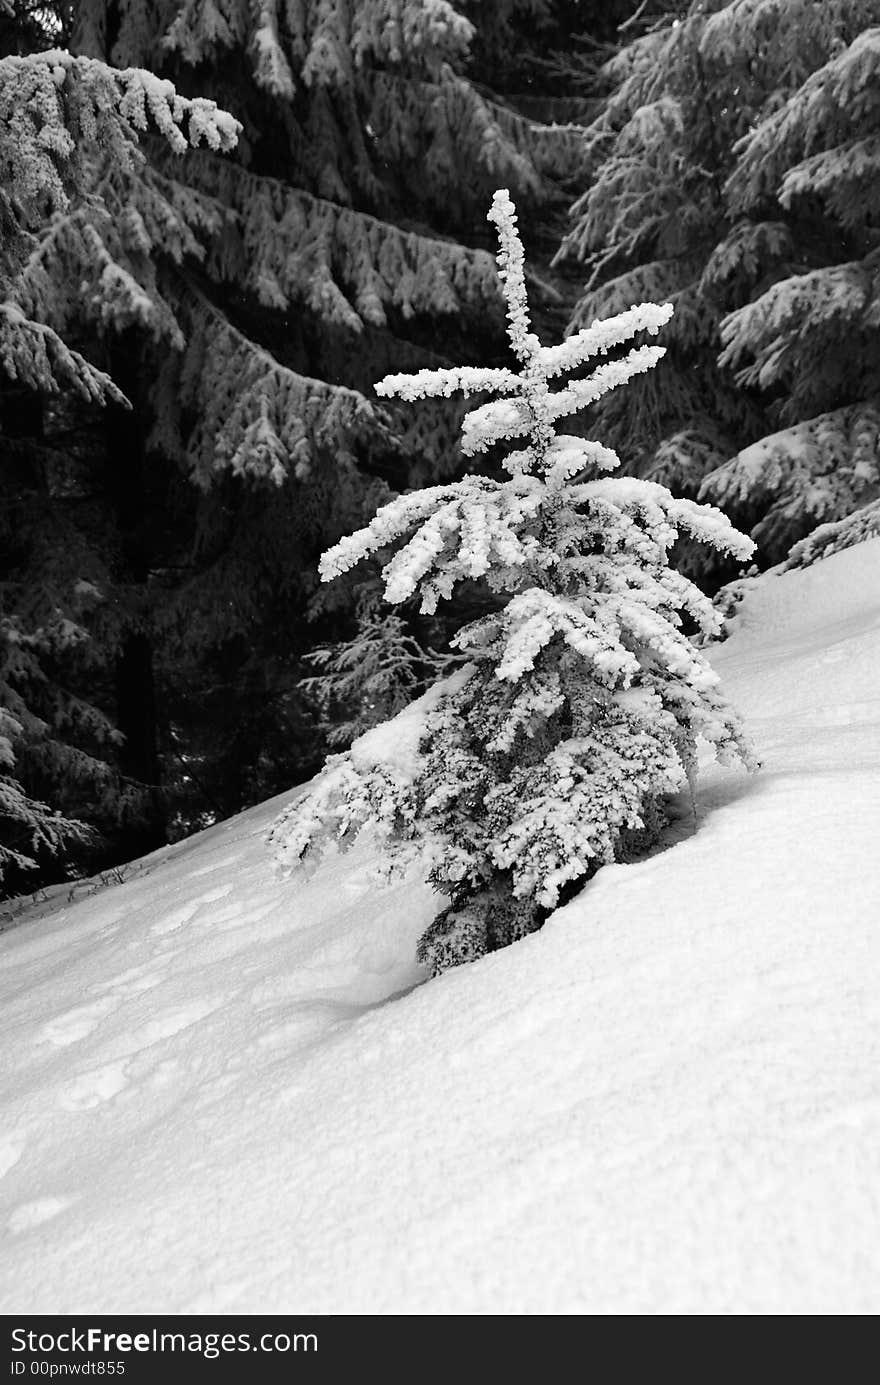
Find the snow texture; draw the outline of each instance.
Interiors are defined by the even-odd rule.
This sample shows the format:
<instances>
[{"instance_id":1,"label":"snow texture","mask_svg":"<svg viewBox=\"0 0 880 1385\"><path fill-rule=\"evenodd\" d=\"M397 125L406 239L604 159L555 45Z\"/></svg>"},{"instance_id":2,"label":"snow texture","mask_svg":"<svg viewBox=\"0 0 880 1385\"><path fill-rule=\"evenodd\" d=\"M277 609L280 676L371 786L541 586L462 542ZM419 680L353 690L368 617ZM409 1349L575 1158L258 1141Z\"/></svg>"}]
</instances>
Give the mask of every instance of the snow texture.
<instances>
[{"instance_id":1,"label":"snow texture","mask_svg":"<svg viewBox=\"0 0 880 1385\"><path fill-rule=\"evenodd\" d=\"M757 777L711 765L703 778L695 829L643 863L609 866L538 934L423 986L412 952L437 903L418 881L376 889L370 842L327 860L309 881L272 879L262 841L279 799L145 860L126 883L69 904L63 895L12 920L0 939L0 1237L0 1308L6 1312L262 1312L536 1314L875 1314L880 1308L880 940L880 864L875 843L880 804L880 539L872 539L803 570L767 575L752 587L712 661L750 723L764 767Z\"/></svg>"}]
</instances>

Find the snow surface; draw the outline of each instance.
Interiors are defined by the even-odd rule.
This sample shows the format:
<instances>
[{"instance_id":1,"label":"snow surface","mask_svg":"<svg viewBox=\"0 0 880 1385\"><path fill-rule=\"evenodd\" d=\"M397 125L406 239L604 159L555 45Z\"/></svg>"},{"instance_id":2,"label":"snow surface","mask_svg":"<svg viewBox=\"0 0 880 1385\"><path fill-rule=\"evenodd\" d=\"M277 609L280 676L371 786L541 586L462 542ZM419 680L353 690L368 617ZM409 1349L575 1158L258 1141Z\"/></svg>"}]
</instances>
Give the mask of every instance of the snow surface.
<instances>
[{"instance_id":1,"label":"snow surface","mask_svg":"<svg viewBox=\"0 0 880 1385\"><path fill-rule=\"evenodd\" d=\"M411 955L435 905L421 884L372 885L369 847L329 861L307 883L274 879L262 837L288 795L152 857L125 883L76 902L31 910L0 936L0 1308L6 1312L248 1312L586 1314L874 1314L880 1309L880 540L869 541L806 570L766 576L745 600L730 640L712 653L729 693L746 716L764 766L757 776L714 768L703 778L696 830L642 864L610 867L536 936L425 985Z\"/></svg>"}]
</instances>

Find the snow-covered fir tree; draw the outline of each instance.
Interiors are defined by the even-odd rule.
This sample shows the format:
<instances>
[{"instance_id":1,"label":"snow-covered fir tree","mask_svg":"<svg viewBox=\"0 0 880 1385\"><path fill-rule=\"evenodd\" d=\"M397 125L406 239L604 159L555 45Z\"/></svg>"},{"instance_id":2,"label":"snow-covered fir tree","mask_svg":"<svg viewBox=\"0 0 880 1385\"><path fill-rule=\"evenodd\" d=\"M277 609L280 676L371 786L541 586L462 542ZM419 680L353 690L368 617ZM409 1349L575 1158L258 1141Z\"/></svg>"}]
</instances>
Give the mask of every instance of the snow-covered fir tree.
<instances>
[{"instance_id":1,"label":"snow-covered fir tree","mask_svg":"<svg viewBox=\"0 0 880 1385\"><path fill-rule=\"evenodd\" d=\"M374 553L382 557L385 599L395 605L418 595L427 614L464 582L484 581L494 595L494 610L460 629L453 642L469 661L390 726L367 733L346 755L333 758L315 789L281 816L270 834L281 862L293 867L335 841L344 847L368 823L386 836L389 860L425 859L430 882L450 901L420 942L419 957L436 972L484 954L535 930L564 894L588 879L600 865L642 851L663 824L665 801L696 774L696 737L705 738L722 760L750 758L738 720L719 691L717 677L683 627L714 632L720 621L709 600L669 565L668 552L679 531L745 560L754 547L718 510L675 497L659 483L611 475L620 460L608 446L560 431L558 425L657 364L665 348L645 343L619 355L616 349L638 334L655 335L670 321L672 306L645 303L583 328L558 346L542 346L530 326L522 245L509 192L496 192L489 215L499 237L498 266L506 304L508 340L520 369L465 367L386 376L376 390L409 401L461 393L498 396L467 412L462 425L462 449L473 457L512 441L502 460L507 480L477 475L404 495L381 508L368 527L340 541L321 561L324 581L340 576ZM565 374L575 377L557 390L550 383Z\"/></svg>"},{"instance_id":2,"label":"snow-covered fir tree","mask_svg":"<svg viewBox=\"0 0 880 1385\"><path fill-rule=\"evenodd\" d=\"M778 258L752 288L748 302L731 310L721 323L722 365L733 370L739 385L760 390L769 401L773 432L749 444L704 481L704 493L742 518L769 560L779 559L796 543L800 562L874 533L880 520L880 353L876 325L880 319L880 268L877 221L880 162L880 5L874 0L840 0L815 8L809 22L787 11L777 42L787 46L795 78L783 99L766 99L758 119L737 148L737 160L726 189L731 214L749 227L760 226L771 206L786 231L793 251ZM834 537L801 546L798 542L816 528L834 524Z\"/></svg>"},{"instance_id":3,"label":"snow-covered fir tree","mask_svg":"<svg viewBox=\"0 0 880 1385\"><path fill-rule=\"evenodd\" d=\"M570 328L642 295L667 297L676 305L668 355L657 375L634 390L625 416L612 398L597 413L612 441L636 430L638 443L632 469L723 506L757 540L760 564L775 563L818 523L842 520L880 494L878 452L877 255L878 0L693 0L627 30L628 41L603 69L611 92L586 137L591 176L578 202L562 256L585 264L590 278ZM865 517L846 532L863 533Z\"/></svg>"},{"instance_id":4,"label":"snow-covered fir tree","mask_svg":"<svg viewBox=\"0 0 880 1385\"><path fill-rule=\"evenodd\" d=\"M106 669L107 649L97 642L91 616L108 592L106 564L67 520L71 496L77 496L80 459L53 446L43 426L44 412L65 398L122 412L130 403L106 370L75 348L84 321L122 330L134 321L174 344L179 328L158 287L149 246L160 236L171 258L195 245L189 223L147 178L141 142L149 130L176 152L202 141L217 152L232 148L239 126L211 100L183 98L168 81L140 69L114 70L99 61L51 49L0 58L0 227L0 424L4 494L0 587L0 892L15 888L69 845L86 843L92 835L82 821L117 820L138 796L136 786L121 782L114 752L121 739L102 696L83 695L79 674L94 691Z\"/></svg>"}]
</instances>

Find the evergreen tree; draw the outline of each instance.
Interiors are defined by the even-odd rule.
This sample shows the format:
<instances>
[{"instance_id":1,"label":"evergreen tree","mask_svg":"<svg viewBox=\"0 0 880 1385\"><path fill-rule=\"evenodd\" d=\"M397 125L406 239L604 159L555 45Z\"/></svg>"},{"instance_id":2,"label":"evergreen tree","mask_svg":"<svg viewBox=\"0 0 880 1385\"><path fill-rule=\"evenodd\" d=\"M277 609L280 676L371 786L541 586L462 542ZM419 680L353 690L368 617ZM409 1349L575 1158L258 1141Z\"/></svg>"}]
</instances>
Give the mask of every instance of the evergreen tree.
<instances>
[{"instance_id":1,"label":"evergreen tree","mask_svg":"<svg viewBox=\"0 0 880 1385\"><path fill-rule=\"evenodd\" d=\"M611 399L597 410L611 440L635 440L634 470L723 505L756 539L761 564L776 562L820 521L839 520L878 495L877 421L876 156L880 104L875 99L880 8L875 0L701 0L673 7L626 43L603 70L611 92L586 138L591 172L561 254L587 265L590 275L571 328L640 296L669 297L677 308L662 369L633 390L634 406L624 411ZM717 582L724 569L705 574Z\"/></svg>"},{"instance_id":2,"label":"evergreen tree","mask_svg":"<svg viewBox=\"0 0 880 1385\"><path fill-rule=\"evenodd\" d=\"M426 857L430 882L451 901L422 939L418 956L436 972L507 944L538 927L563 894L587 880L603 862L624 859L656 838L668 796L696 773L696 737L702 736L722 759L749 757L737 719L717 690L717 677L682 628L684 617L706 633L721 623L710 601L668 564L668 550L679 532L745 559L754 546L715 509L675 498L657 482L608 476L620 463L613 449L557 430L557 425L658 364L664 348L642 344L577 376L582 367L643 332L654 335L671 319L672 306L641 305L582 329L559 346L542 347L530 326L521 243L509 194L496 192L489 218L498 229L499 271L507 306L508 337L520 371L504 367L439 369L385 377L376 390L408 401L460 393L499 395L465 414L461 444L466 455L480 456L513 438L519 445L502 457L506 480L477 475L410 493L384 505L365 529L340 541L321 561L323 579L335 578L375 552L382 555L385 600L397 605L418 593L427 614L466 581L485 581L495 598L495 610L460 629L453 642L470 661L389 727L366 733L348 754L333 758L316 789L281 816L271 835L282 861L293 865L335 839L343 846L367 824L376 824L393 858ZM550 381L573 372L577 377L556 391Z\"/></svg>"},{"instance_id":3,"label":"evergreen tree","mask_svg":"<svg viewBox=\"0 0 880 1385\"><path fill-rule=\"evenodd\" d=\"M754 126L741 142L726 192L732 214L752 227L772 211L782 222L793 250L753 287L748 302L728 313L721 325L721 364L732 369L739 384L760 389L769 401L773 432L748 446L705 480L704 492L735 511L749 526L767 560L777 560L819 524L836 521L833 546L856 541L877 528L880 491L880 275L877 180L880 163L880 102L876 99L880 60L880 5L866 0L841 0L815 9L810 26L787 13L777 41L788 46L795 77L783 99L766 100ZM828 542L814 542L799 549L799 560L828 551Z\"/></svg>"},{"instance_id":4,"label":"evergreen tree","mask_svg":"<svg viewBox=\"0 0 880 1385\"><path fill-rule=\"evenodd\" d=\"M73 346L84 319L99 327L142 322L158 335L175 335L174 316L158 290L149 249L160 235L172 256L195 242L189 225L150 181L139 141L150 128L176 152L201 141L218 151L233 147L237 124L211 101L183 99L170 84L136 68L118 73L102 63L53 49L0 58L0 223L3 233L0 255L0 426L3 436L3 556L0 574L0 707L3 766L0 809L0 889L8 890L70 842L86 842L90 833L69 811L72 803L91 821L123 813L127 792L109 751L121 738L100 696L81 696L83 682L94 692L107 656L90 619L108 590L100 560L70 516L73 501L82 501L82 458L56 444L70 399L122 413L130 403L109 374Z\"/></svg>"}]
</instances>

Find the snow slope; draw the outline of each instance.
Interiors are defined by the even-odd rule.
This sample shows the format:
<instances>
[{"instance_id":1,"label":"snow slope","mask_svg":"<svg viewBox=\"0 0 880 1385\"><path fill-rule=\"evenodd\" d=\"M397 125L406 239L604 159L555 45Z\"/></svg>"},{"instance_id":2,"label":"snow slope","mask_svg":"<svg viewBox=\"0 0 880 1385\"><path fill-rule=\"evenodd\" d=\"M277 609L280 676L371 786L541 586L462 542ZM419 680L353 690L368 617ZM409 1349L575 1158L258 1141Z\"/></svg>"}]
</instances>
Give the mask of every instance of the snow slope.
<instances>
[{"instance_id":1,"label":"snow slope","mask_svg":"<svg viewBox=\"0 0 880 1385\"><path fill-rule=\"evenodd\" d=\"M765 767L758 776L712 768L703 780L696 832L642 864L605 868L580 898L556 913L539 935L420 987L413 942L434 910L428 890L410 882L379 893L370 881L368 848L329 863L307 883L275 880L261 840L282 799L148 859L136 878L77 903L37 912L0 936L0 1308L6 1312L234 1312L714 1314L867 1314L880 1310L880 546L874 539L809 569L763 578L713 659L749 724Z\"/></svg>"}]
</instances>

